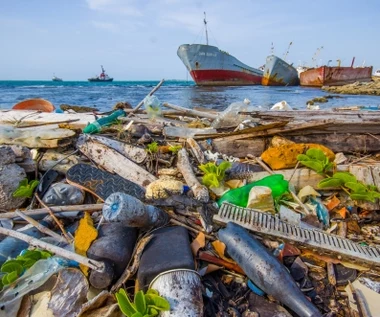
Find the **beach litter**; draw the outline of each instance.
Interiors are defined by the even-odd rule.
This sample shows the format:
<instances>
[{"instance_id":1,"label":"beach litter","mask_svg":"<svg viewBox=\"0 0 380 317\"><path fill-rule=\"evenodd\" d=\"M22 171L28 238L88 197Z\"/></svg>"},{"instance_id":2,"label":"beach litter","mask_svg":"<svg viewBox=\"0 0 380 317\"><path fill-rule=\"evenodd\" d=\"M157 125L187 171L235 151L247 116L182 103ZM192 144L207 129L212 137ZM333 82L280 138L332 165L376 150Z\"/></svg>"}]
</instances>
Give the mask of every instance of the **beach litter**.
<instances>
[{"instance_id":1,"label":"beach litter","mask_svg":"<svg viewBox=\"0 0 380 317\"><path fill-rule=\"evenodd\" d=\"M152 95L161 86L162 80L136 108L120 107L112 113L102 114L69 112L61 114L18 111L0 111L0 211L0 316L221 316L376 316L377 299L380 295L380 207L379 112L365 110L317 111L291 109L283 100L269 111L250 106L249 100L232 104L220 113L207 109L189 109L160 100ZM44 127L27 128L38 123Z\"/></svg>"}]
</instances>

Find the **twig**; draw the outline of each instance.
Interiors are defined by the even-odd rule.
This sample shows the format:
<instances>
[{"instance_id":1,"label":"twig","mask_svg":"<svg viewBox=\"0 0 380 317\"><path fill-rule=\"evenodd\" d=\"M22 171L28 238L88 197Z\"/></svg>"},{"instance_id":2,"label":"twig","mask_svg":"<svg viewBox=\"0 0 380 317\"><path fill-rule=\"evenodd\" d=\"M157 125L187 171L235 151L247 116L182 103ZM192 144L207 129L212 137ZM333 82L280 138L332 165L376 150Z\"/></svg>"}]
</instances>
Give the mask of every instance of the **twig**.
<instances>
[{"instance_id":1,"label":"twig","mask_svg":"<svg viewBox=\"0 0 380 317\"><path fill-rule=\"evenodd\" d=\"M195 229L185 224L174 219L170 219L170 222L173 224L181 226L195 233L199 234L199 232L203 232L203 231ZM216 238L210 235L206 234L204 234L206 238L212 240L212 241L217 240Z\"/></svg>"},{"instance_id":2,"label":"twig","mask_svg":"<svg viewBox=\"0 0 380 317\"><path fill-rule=\"evenodd\" d=\"M312 211L304 204L302 202L298 197L294 191L290 188L289 187L289 192L290 192L294 200L301 206L304 211L304 213L305 215L312 214ZM255 158L256 162L261 166L270 174L274 174L274 172L263 162L261 158L257 157Z\"/></svg>"},{"instance_id":3,"label":"twig","mask_svg":"<svg viewBox=\"0 0 380 317\"><path fill-rule=\"evenodd\" d=\"M141 108L144 103L144 99L149 96L153 95L161 86L164 82L166 80L162 79L152 90L139 104L131 111L130 110L129 114L126 116L129 117L134 113L140 108Z\"/></svg>"},{"instance_id":4,"label":"twig","mask_svg":"<svg viewBox=\"0 0 380 317\"><path fill-rule=\"evenodd\" d=\"M140 240L137 245L134 251L134 254L133 261L132 265L127 267L126 269L117 281L111 288L111 292L114 292L118 290L121 286L123 284L131 277L135 274L139 266L142 253L146 246L151 240L153 237L153 235L148 235Z\"/></svg>"},{"instance_id":5,"label":"twig","mask_svg":"<svg viewBox=\"0 0 380 317\"><path fill-rule=\"evenodd\" d=\"M290 182L293 177L294 176L297 169L300 163L300 161L297 161L297 163L295 167L294 168L293 172L288 180Z\"/></svg>"},{"instance_id":6,"label":"twig","mask_svg":"<svg viewBox=\"0 0 380 317\"><path fill-rule=\"evenodd\" d=\"M372 154L371 154L364 156L355 160L348 164L349 167L351 165L359 162L362 161L362 160L372 156Z\"/></svg>"},{"instance_id":7,"label":"twig","mask_svg":"<svg viewBox=\"0 0 380 317\"><path fill-rule=\"evenodd\" d=\"M90 268L97 271L102 272L104 269L104 263L99 261L93 260L75 253L48 243L39 240L35 238L17 231L0 227L0 234L7 235L26 242L30 245L50 251L58 256L73 260Z\"/></svg>"},{"instance_id":8,"label":"twig","mask_svg":"<svg viewBox=\"0 0 380 317\"><path fill-rule=\"evenodd\" d=\"M97 211L102 210L104 204L102 203L100 204L79 205L65 206L55 206L50 207L50 210L55 213L65 212L76 211L82 211L93 212ZM44 215L49 213L48 209L46 208L42 208L40 209L30 210L23 212L25 215L30 216ZM0 219L7 219L18 218L18 216L13 212L6 212L0 214Z\"/></svg>"},{"instance_id":9,"label":"twig","mask_svg":"<svg viewBox=\"0 0 380 317\"><path fill-rule=\"evenodd\" d=\"M41 224L37 221L30 217L26 215L22 212L20 210L16 210L15 213L38 229L40 231L52 237L61 242L64 242L65 240L63 237L46 227Z\"/></svg>"},{"instance_id":10,"label":"twig","mask_svg":"<svg viewBox=\"0 0 380 317\"><path fill-rule=\"evenodd\" d=\"M60 222L54 214L52 210L41 200L37 193L35 193L35 196L37 200L38 200L40 204L48 210L50 215L57 224L60 229L62 232L65 238L70 245L72 241L72 238L69 237L66 231Z\"/></svg>"}]
</instances>

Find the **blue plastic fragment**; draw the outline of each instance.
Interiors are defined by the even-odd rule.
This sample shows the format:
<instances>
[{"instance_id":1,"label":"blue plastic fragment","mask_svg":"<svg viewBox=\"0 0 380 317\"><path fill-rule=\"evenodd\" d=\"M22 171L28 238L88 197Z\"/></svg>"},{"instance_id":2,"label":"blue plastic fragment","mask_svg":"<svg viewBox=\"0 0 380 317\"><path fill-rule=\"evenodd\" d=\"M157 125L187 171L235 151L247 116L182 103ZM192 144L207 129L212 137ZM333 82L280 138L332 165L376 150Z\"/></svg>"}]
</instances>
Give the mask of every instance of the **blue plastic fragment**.
<instances>
[{"instance_id":1,"label":"blue plastic fragment","mask_svg":"<svg viewBox=\"0 0 380 317\"><path fill-rule=\"evenodd\" d=\"M183 192L186 193L190 190L190 187L186 185L183 185Z\"/></svg>"},{"instance_id":2,"label":"blue plastic fragment","mask_svg":"<svg viewBox=\"0 0 380 317\"><path fill-rule=\"evenodd\" d=\"M329 220L330 222L329 216L329 212L323 203L320 198L310 196L310 202L314 205L316 206L316 211L318 219L322 222L324 226L329 226Z\"/></svg>"},{"instance_id":3,"label":"blue plastic fragment","mask_svg":"<svg viewBox=\"0 0 380 317\"><path fill-rule=\"evenodd\" d=\"M247 284L248 286L252 291L252 292L260 296L264 296L265 294L265 292L263 291L258 287L250 280L249 279Z\"/></svg>"}]
</instances>

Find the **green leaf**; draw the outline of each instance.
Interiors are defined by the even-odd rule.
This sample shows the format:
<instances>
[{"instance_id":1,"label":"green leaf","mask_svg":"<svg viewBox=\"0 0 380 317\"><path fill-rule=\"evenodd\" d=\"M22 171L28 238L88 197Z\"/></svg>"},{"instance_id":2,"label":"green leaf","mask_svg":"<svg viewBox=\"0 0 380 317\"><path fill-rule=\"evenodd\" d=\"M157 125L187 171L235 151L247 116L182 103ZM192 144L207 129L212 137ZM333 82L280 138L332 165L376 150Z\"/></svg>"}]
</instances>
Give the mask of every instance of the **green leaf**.
<instances>
[{"instance_id":1,"label":"green leaf","mask_svg":"<svg viewBox=\"0 0 380 317\"><path fill-rule=\"evenodd\" d=\"M322 150L315 148L311 148L306 151L306 155L311 158L323 162L325 161L326 156Z\"/></svg>"},{"instance_id":2,"label":"green leaf","mask_svg":"<svg viewBox=\"0 0 380 317\"><path fill-rule=\"evenodd\" d=\"M129 299L129 298L124 289L121 289L115 294L119 307L123 314L129 317L133 317L131 316L136 313L136 309Z\"/></svg>"},{"instance_id":3,"label":"green leaf","mask_svg":"<svg viewBox=\"0 0 380 317\"><path fill-rule=\"evenodd\" d=\"M41 252L37 250L28 250L22 254L21 257L25 259L32 259L36 261L40 260L42 256L41 257Z\"/></svg>"},{"instance_id":4,"label":"green leaf","mask_svg":"<svg viewBox=\"0 0 380 317\"><path fill-rule=\"evenodd\" d=\"M38 186L39 182L40 181L34 180L32 180L28 185L28 179L26 178L21 181L20 182L18 188L12 193L13 197L20 197L29 198L33 195L34 189Z\"/></svg>"},{"instance_id":5,"label":"green leaf","mask_svg":"<svg viewBox=\"0 0 380 317\"><path fill-rule=\"evenodd\" d=\"M344 182L342 183L346 183L351 182L356 183L357 181L356 177L352 174L348 172L337 172L333 174L333 178L341 179Z\"/></svg>"},{"instance_id":6,"label":"green leaf","mask_svg":"<svg viewBox=\"0 0 380 317\"><path fill-rule=\"evenodd\" d=\"M357 182L348 182L344 184L344 186L352 190L353 192L358 193L366 193L368 191L366 186L364 184Z\"/></svg>"},{"instance_id":7,"label":"green leaf","mask_svg":"<svg viewBox=\"0 0 380 317\"><path fill-rule=\"evenodd\" d=\"M351 199L356 200L363 200L373 202L375 202L375 198L370 195L366 193L352 193L354 194L350 194Z\"/></svg>"},{"instance_id":8,"label":"green leaf","mask_svg":"<svg viewBox=\"0 0 380 317\"><path fill-rule=\"evenodd\" d=\"M371 195L375 198L380 198L380 192L374 191L370 191Z\"/></svg>"},{"instance_id":9,"label":"green leaf","mask_svg":"<svg viewBox=\"0 0 380 317\"><path fill-rule=\"evenodd\" d=\"M134 303L138 312L139 312L142 314L144 314L146 311L146 303L145 296L142 290L140 290L135 294Z\"/></svg>"},{"instance_id":10,"label":"green leaf","mask_svg":"<svg viewBox=\"0 0 380 317\"><path fill-rule=\"evenodd\" d=\"M151 288L147 290L146 295L159 295L159 292L157 290L153 289L152 290Z\"/></svg>"},{"instance_id":11,"label":"green leaf","mask_svg":"<svg viewBox=\"0 0 380 317\"><path fill-rule=\"evenodd\" d=\"M170 310L170 303L164 298L160 296L156 295L146 295L147 298L149 298L149 303L151 303L147 306L150 308L153 308L157 310L167 311Z\"/></svg>"},{"instance_id":12,"label":"green leaf","mask_svg":"<svg viewBox=\"0 0 380 317\"><path fill-rule=\"evenodd\" d=\"M205 186L210 187L219 187L220 184L216 175L217 174L207 174L202 177L202 182Z\"/></svg>"},{"instance_id":13,"label":"green leaf","mask_svg":"<svg viewBox=\"0 0 380 317\"><path fill-rule=\"evenodd\" d=\"M315 161L311 161L311 160L309 161L300 161L302 164L317 172L317 173L321 173L323 170L323 164L321 162Z\"/></svg>"},{"instance_id":14,"label":"green leaf","mask_svg":"<svg viewBox=\"0 0 380 317\"><path fill-rule=\"evenodd\" d=\"M26 269L28 269L32 267L37 261L33 259L28 259L23 263L23 267Z\"/></svg>"},{"instance_id":15,"label":"green leaf","mask_svg":"<svg viewBox=\"0 0 380 317\"><path fill-rule=\"evenodd\" d=\"M8 282L8 278L7 280L8 274L7 274L3 276L2 279L2 283L4 286L10 284L10 282Z\"/></svg>"},{"instance_id":16,"label":"green leaf","mask_svg":"<svg viewBox=\"0 0 380 317\"><path fill-rule=\"evenodd\" d=\"M14 282L14 281L18 279L19 275L16 271L14 271L12 272L7 274L7 278L8 284L10 284Z\"/></svg>"},{"instance_id":17,"label":"green leaf","mask_svg":"<svg viewBox=\"0 0 380 317\"><path fill-rule=\"evenodd\" d=\"M7 262L9 263L5 262L1 267L1 272L10 273L14 271L16 271L19 276L23 271L23 267L21 264L17 263L14 261L10 262L12 263Z\"/></svg>"},{"instance_id":18,"label":"green leaf","mask_svg":"<svg viewBox=\"0 0 380 317\"><path fill-rule=\"evenodd\" d=\"M149 316L157 316L159 312L154 308L149 308L148 310Z\"/></svg>"},{"instance_id":19,"label":"green leaf","mask_svg":"<svg viewBox=\"0 0 380 317\"><path fill-rule=\"evenodd\" d=\"M139 312L137 312L133 314L132 317L143 317L143 315Z\"/></svg>"},{"instance_id":20,"label":"green leaf","mask_svg":"<svg viewBox=\"0 0 380 317\"><path fill-rule=\"evenodd\" d=\"M338 187L342 186L344 183L341 179L333 178L327 178L322 180L318 183L318 188Z\"/></svg>"},{"instance_id":21,"label":"green leaf","mask_svg":"<svg viewBox=\"0 0 380 317\"><path fill-rule=\"evenodd\" d=\"M298 155L297 156L297 160L300 161L309 161L310 159L311 158L304 154L300 154Z\"/></svg>"}]
</instances>

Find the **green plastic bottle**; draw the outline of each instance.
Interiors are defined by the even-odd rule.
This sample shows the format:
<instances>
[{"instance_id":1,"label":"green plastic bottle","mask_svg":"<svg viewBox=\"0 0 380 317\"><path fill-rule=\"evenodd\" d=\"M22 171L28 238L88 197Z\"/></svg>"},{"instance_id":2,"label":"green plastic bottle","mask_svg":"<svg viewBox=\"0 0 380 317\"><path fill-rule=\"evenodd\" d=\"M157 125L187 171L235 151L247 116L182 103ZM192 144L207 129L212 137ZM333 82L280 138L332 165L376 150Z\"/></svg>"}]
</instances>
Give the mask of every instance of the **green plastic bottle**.
<instances>
[{"instance_id":1,"label":"green plastic bottle","mask_svg":"<svg viewBox=\"0 0 380 317\"><path fill-rule=\"evenodd\" d=\"M113 113L106 117L103 117L86 126L83 130L83 133L91 134L100 132L103 127L108 126L112 124L116 121L118 117L127 115L126 114L124 110L118 110L113 112Z\"/></svg>"},{"instance_id":2,"label":"green plastic bottle","mask_svg":"<svg viewBox=\"0 0 380 317\"><path fill-rule=\"evenodd\" d=\"M247 206L250 190L255 186L264 186L268 187L272 190L272 194L273 198L279 197L283 194L288 191L288 181L284 180L283 175L279 174L275 174L265 177L260 180L253 182L241 187L234 189L230 190L223 195L217 202L219 208L223 202L228 202L235 205L242 207L246 207Z\"/></svg>"}]
</instances>

